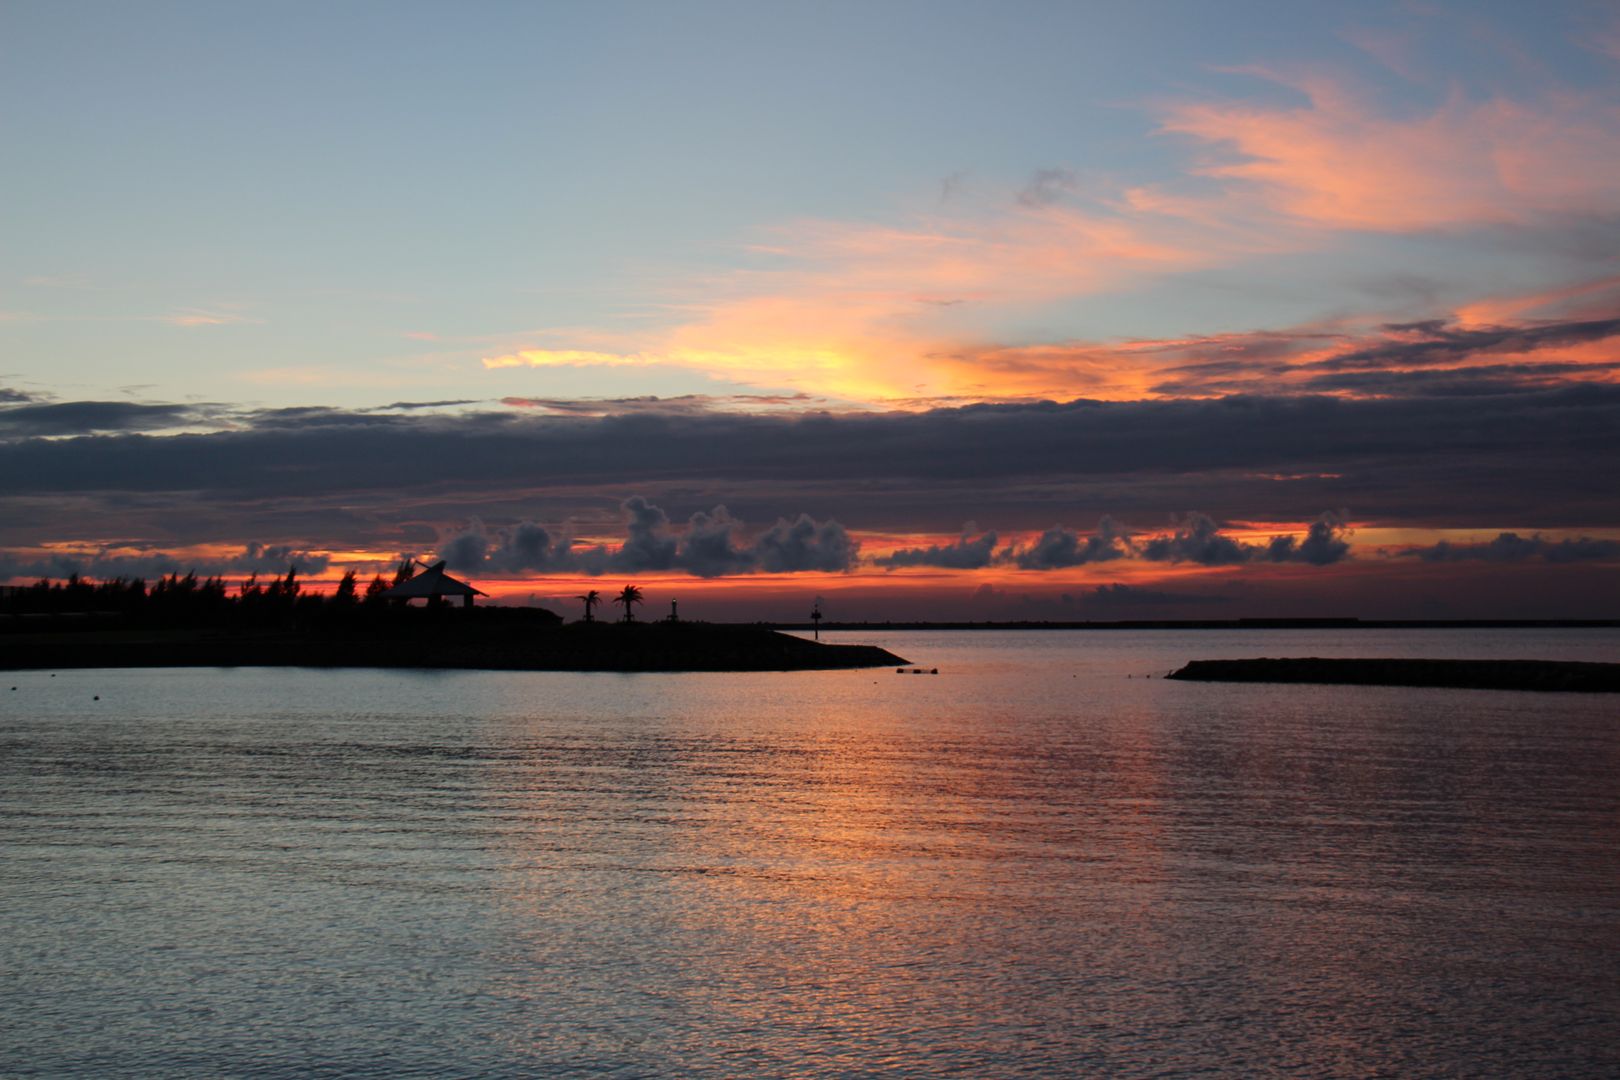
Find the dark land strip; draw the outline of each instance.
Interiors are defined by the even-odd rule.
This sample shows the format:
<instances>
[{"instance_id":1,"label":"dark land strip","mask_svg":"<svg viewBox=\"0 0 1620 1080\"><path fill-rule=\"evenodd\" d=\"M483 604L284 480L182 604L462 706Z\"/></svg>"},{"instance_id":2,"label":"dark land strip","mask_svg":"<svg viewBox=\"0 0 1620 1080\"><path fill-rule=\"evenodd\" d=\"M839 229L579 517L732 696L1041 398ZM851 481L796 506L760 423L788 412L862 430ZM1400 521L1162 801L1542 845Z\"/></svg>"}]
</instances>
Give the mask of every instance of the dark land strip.
<instances>
[{"instance_id":1,"label":"dark land strip","mask_svg":"<svg viewBox=\"0 0 1620 1080\"><path fill-rule=\"evenodd\" d=\"M1251 618L1190 620L1036 621L954 621L820 622L821 631L885 631L1050 630L1235 630L1258 629L1595 629L1620 628L1620 619L1418 619L1394 620L1325 617L1319 618ZM775 629L811 632L813 623L777 622L763 624Z\"/></svg>"},{"instance_id":2,"label":"dark land strip","mask_svg":"<svg viewBox=\"0 0 1620 1080\"><path fill-rule=\"evenodd\" d=\"M677 623L601 623L542 626L465 616L473 614L447 610L434 618L377 620L373 623L306 628L120 627L90 622L79 629L45 625L0 631L0 669L288 666L638 672L670 671L779 671L882 667L906 664L906 660L876 646L820 643L759 627Z\"/></svg>"},{"instance_id":3,"label":"dark land strip","mask_svg":"<svg viewBox=\"0 0 1620 1080\"><path fill-rule=\"evenodd\" d=\"M1259 658L1238 660L1193 660L1167 678L1193 681L1339 684L1569 692L1620 692L1620 663L1518 660Z\"/></svg>"}]
</instances>

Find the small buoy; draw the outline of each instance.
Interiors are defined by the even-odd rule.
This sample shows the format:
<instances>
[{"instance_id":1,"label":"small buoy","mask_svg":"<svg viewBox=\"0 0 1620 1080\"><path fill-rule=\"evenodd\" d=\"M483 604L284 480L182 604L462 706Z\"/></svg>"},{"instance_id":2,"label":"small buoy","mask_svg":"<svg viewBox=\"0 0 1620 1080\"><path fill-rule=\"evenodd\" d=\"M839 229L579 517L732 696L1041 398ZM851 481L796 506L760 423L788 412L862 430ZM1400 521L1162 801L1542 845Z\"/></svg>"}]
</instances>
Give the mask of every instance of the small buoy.
<instances>
[{"instance_id":1,"label":"small buoy","mask_svg":"<svg viewBox=\"0 0 1620 1080\"><path fill-rule=\"evenodd\" d=\"M938 668L933 668L935 669L931 669L930 674L935 675L939 674Z\"/></svg>"},{"instance_id":2,"label":"small buoy","mask_svg":"<svg viewBox=\"0 0 1620 1080\"><path fill-rule=\"evenodd\" d=\"M99 701L99 695L95 695L94 697L93 695L93 700Z\"/></svg>"},{"instance_id":3,"label":"small buoy","mask_svg":"<svg viewBox=\"0 0 1620 1080\"><path fill-rule=\"evenodd\" d=\"M18 688L15 686L10 687L11 691L16 691Z\"/></svg>"}]
</instances>

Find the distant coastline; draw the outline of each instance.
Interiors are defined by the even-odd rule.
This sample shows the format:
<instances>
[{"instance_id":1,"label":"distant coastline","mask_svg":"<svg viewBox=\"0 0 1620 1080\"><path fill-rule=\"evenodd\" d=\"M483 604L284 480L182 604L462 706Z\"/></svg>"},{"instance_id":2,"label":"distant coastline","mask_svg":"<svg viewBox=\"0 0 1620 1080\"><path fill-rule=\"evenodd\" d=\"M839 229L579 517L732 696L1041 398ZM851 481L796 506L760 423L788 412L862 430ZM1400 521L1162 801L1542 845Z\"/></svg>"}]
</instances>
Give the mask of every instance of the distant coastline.
<instances>
[{"instance_id":1,"label":"distant coastline","mask_svg":"<svg viewBox=\"0 0 1620 1080\"><path fill-rule=\"evenodd\" d=\"M1330 684L1558 692L1620 693L1620 664L1537 660L1475 660L1391 658L1312 658L1272 658L1192 661L1166 677L1175 680L1213 682Z\"/></svg>"},{"instance_id":2,"label":"distant coastline","mask_svg":"<svg viewBox=\"0 0 1620 1080\"><path fill-rule=\"evenodd\" d=\"M821 622L821 631L870 631L1077 630L1188 630L1301 629L1582 629L1620 628L1620 619L1370 619L1331 617L1323 618L1247 618L1218 620L968 621ZM757 624L781 631L809 632L815 629L811 623L768 622Z\"/></svg>"}]
</instances>

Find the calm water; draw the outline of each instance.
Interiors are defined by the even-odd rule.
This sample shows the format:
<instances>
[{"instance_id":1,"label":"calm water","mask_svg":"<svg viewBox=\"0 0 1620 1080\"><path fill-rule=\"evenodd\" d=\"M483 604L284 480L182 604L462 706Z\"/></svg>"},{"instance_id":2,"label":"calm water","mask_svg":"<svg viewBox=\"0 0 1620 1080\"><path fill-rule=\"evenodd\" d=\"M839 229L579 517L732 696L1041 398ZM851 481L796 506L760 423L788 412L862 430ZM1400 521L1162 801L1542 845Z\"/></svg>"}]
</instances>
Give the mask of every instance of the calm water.
<instances>
[{"instance_id":1,"label":"calm water","mask_svg":"<svg viewBox=\"0 0 1620 1080\"><path fill-rule=\"evenodd\" d=\"M128 1076L917 1075L1612 1075L1620 1070L1620 700L1473 691L1181 684L1150 678L1195 656L1392 655L1620 660L1620 632L1278 632L838 635L880 642L942 674L611 675L230 670L0 674L0 817L6 856L0 891L0 1074Z\"/></svg>"}]
</instances>

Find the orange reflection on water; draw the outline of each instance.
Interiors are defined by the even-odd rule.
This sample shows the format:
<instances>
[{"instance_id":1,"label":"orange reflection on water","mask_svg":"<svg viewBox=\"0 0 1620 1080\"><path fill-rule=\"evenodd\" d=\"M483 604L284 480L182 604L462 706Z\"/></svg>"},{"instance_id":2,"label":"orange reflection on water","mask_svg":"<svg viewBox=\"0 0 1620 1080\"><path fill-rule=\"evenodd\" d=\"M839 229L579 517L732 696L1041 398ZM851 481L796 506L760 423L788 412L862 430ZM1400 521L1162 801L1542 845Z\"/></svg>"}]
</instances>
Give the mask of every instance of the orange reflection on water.
<instances>
[{"instance_id":1,"label":"orange reflection on water","mask_svg":"<svg viewBox=\"0 0 1620 1080\"><path fill-rule=\"evenodd\" d=\"M918 712L916 695L951 695L945 677L905 683L891 672L822 673L787 683L765 676L605 681L589 689L604 702L623 689L625 722L609 724L593 741L548 741L538 721L528 759L498 777L511 812L529 823L504 847L513 930L524 938L519 957L531 972L623 967L626 994L650 978L672 1018L704 1017L707 1036L735 1040L705 1052L754 1061L777 1053L801 1060L809 1047L870 1066L872 1053L886 1043L948 1030L956 1044L995 1059L1025 1020L1015 1015L1029 995L940 975L1007 967L1035 981L1077 962L1056 943L1074 937L1074 918L1149 923L1165 889L1162 751L1153 718L1096 717L1078 725L1061 696L1053 696L1041 745L1005 734L1013 719L993 711L944 721ZM661 721L658 699L676 694L675 715L713 715L713 724ZM550 993L544 986L509 985L519 996ZM601 941L629 924L635 940ZM1014 928L1043 927L1029 940Z\"/></svg>"}]
</instances>

